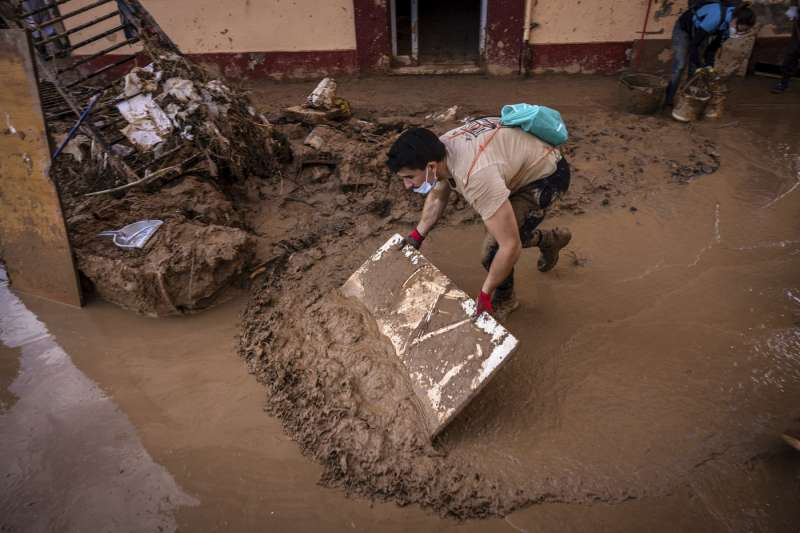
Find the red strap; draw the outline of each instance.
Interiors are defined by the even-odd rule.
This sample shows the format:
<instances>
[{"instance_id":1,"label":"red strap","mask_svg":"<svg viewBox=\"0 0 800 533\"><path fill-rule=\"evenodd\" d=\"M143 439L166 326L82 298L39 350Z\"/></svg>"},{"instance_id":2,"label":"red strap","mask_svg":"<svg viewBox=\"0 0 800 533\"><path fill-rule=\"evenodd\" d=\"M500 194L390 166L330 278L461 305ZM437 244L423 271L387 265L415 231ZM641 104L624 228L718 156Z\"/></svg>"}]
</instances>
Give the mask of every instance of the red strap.
<instances>
[{"instance_id":1,"label":"red strap","mask_svg":"<svg viewBox=\"0 0 800 533\"><path fill-rule=\"evenodd\" d=\"M478 160L486 148L491 142L500 130L502 126L498 125L495 130L488 139L485 144L481 144L477 153L470 166L465 179L464 187L466 188L470 177L475 166Z\"/></svg>"}]
</instances>

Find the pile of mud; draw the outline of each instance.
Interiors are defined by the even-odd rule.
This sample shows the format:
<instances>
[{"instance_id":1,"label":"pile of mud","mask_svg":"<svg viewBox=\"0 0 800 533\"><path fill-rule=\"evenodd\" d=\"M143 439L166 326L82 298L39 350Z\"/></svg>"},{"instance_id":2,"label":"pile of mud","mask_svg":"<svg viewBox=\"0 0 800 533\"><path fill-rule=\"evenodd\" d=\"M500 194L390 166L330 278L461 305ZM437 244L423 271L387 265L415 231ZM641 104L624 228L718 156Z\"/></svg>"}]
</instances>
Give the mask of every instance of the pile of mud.
<instances>
[{"instance_id":1,"label":"pile of mud","mask_svg":"<svg viewBox=\"0 0 800 533\"><path fill-rule=\"evenodd\" d=\"M265 117L255 112L246 94L209 77L207 73L181 56L150 47L146 49L153 63L144 68L135 68L103 94L106 100L90 118L96 128L113 128L123 135L106 154L82 134L72 140L53 168L65 211L68 231L79 271L86 283L105 299L127 309L150 316L180 314L204 309L220 300L220 296L244 274L255 255L252 235L244 223L241 200L253 182L279 178L279 141ZM117 248L110 238L97 236L100 232L119 229L137 221L156 219L164 222L142 250ZM152 116L129 123L113 109L124 104L132 106L137 102L149 109ZM132 181L108 164L108 158L117 156L144 178ZM58 139L72 124L67 122L49 125ZM153 121L159 126L151 131Z\"/></svg>"},{"instance_id":2,"label":"pile of mud","mask_svg":"<svg viewBox=\"0 0 800 533\"><path fill-rule=\"evenodd\" d=\"M266 409L282 421L288 434L300 444L302 451L325 467L321 482L364 497L390 500L402 505L416 503L445 515L462 518L502 515L532 502L551 501L565 502L622 501L631 496L625 489L601 493L577 480L556 483L550 474L521 483L501 477L488 466L459 453L459 443L447 438L447 450L425 438L410 388L387 339L380 337L374 322L359 303L343 298L337 289L376 246L394 232L407 232L419 217L422 198L403 190L400 180L391 178L383 166L385 150L404 127L426 123L422 117L398 117L381 121L364 117L323 128L276 120L276 128L287 136L294 152L313 162L315 150L342 154L339 166L298 164L292 182L263 187L261 192L271 212L249 212L251 224L273 243L269 260L265 262L243 316L239 352L267 391ZM625 208L626 193L678 180L696 176L712 172L720 165L715 146L708 139L687 137L677 124L628 115L600 113L568 120L573 140L565 150L573 168L572 188L560 208L579 214L590 208ZM476 221L475 214L455 196L442 224L460 224ZM313 130L320 139L313 148L305 144ZM444 132L451 124L433 124L435 131ZM352 168L359 170L359 183L352 183ZM678 133L668 146L660 139ZM276 209L291 202L291 209Z\"/></svg>"},{"instance_id":3,"label":"pile of mud","mask_svg":"<svg viewBox=\"0 0 800 533\"><path fill-rule=\"evenodd\" d=\"M67 221L79 271L91 281L100 296L117 305L144 315L161 316L197 311L219 301L226 289L242 275L254 256L253 241L233 203L211 180L196 176L184 176L153 194L143 191L131 191L122 198L89 197L75 203L69 211ZM144 249L123 249L116 247L108 237L97 237L99 231L117 229L135 220L162 219L164 223L148 242Z\"/></svg>"}]
</instances>

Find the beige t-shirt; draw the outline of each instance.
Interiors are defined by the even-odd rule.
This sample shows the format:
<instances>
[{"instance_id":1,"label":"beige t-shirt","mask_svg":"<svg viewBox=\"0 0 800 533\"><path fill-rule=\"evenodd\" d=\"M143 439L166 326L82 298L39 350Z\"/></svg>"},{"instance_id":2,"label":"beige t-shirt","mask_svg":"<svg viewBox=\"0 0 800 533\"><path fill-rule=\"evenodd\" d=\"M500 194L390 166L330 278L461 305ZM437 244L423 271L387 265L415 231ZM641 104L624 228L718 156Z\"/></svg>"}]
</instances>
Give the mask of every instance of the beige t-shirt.
<instances>
[{"instance_id":1,"label":"beige t-shirt","mask_svg":"<svg viewBox=\"0 0 800 533\"><path fill-rule=\"evenodd\" d=\"M531 134L517 127L500 127L499 132L494 129L500 123L498 118L476 119L439 137L447 149L446 164L453 177L457 190L484 220L490 218L512 193L520 188L555 172L557 163L561 156L558 150ZM481 145L487 145L479 156Z\"/></svg>"}]
</instances>

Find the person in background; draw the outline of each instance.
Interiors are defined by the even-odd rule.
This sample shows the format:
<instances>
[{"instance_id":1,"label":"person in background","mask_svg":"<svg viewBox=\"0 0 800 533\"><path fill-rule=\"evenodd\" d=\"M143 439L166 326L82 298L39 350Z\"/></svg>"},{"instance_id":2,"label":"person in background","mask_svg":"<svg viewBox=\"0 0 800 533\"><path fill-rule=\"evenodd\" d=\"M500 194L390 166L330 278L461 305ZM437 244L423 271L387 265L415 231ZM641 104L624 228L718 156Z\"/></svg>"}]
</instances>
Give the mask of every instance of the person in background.
<instances>
[{"instance_id":1,"label":"person in background","mask_svg":"<svg viewBox=\"0 0 800 533\"><path fill-rule=\"evenodd\" d=\"M688 76L692 77L696 70L702 67L713 67L716 54L722 44L731 34L748 32L755 24L757 17L747 1L737 8L725 2L692 2L689 9L678 18L674 27L672 37L672 51L673 55L671 77L667 90L665 103L669 106L673 104L684 70L688 66Z\"/></svg>"},{"instance_id":2,"label":"person in background","mask_svg":"<svg viewBox=\"0 0 800 533\"><path fill-rule=\"evenodd\" d=\"M800 58L800 10L798 6L798 0L792 0L790 8L786 11L786 15L792 22L792 31L789 46L785 52L784 59L782 66L782 78L772 90L773 94L780 94L786 91L789 87L789 83L792 76L797 69Z\"/></svg>"}]
</instances>

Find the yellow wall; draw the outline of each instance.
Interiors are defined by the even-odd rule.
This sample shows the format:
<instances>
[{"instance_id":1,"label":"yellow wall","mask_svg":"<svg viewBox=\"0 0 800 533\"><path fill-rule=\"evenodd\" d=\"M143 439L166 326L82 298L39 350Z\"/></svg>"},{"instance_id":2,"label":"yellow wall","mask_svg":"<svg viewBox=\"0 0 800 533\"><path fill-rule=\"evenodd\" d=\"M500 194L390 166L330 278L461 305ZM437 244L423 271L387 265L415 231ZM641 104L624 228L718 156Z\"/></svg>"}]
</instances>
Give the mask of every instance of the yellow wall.
<instances>
[{"instance_id":1,"label":"yellow wall","mask_svg":"<svg viewBox=\"0 0 800 533\"><path fill-rule=\"evenodd\" d=\"M540 25L531 31L529 42L533 44L612 42L624 42L639 39L647 11L648 0L531 0L531 21ZM646 35L645 39L670 39L672 28L679 14L685 10L688 5L688 0L653 0L647 31L664 31L660 34ZM785 35L785 33L777 32L771 24L767 23L760 30L759 36ZM783 4L783 0L755 0L759 4L774 5Z\"/></svg>"},{"instance_id":2,"label":"yellow wall","mask_svg":"<svg viewBox=\"0 0 800 533\"><path fill-rule=\"evenodd\" d=\"M647 8L647 0L617 0L601 1L579 0L533 0L531 8L531 21L540 25L531 31L530 42L534 44L555 43L624 42L636 39L643 25ZM663 28L665 37L670 32L676 16L672 15L658 18L651 14L651 19L648 25L648 31L657 31ZM653 11L657 8L654 4Z\"/></svg>"},{"instance_id":3,"label":"yellow wall","mask_svg":"<svg viewBox=\"0 0 800 533\"><path fill-rule=\"evenodd\" d=\"M355 49L355 32L352 0L141 0L144 6L184 53L346 50ZM116 3L112 2L68 20L64 23L70 28L115 9ZM74 43L119 24L118 18L113 19L72 35L70 40ZM81 49L77 53L86 54L101 50L125 39L119 32ZM62 14L93 2L95 0L75 0L63 6ZM114 53L126 53L125 48Z\"/></svg>"}]
</instances>

